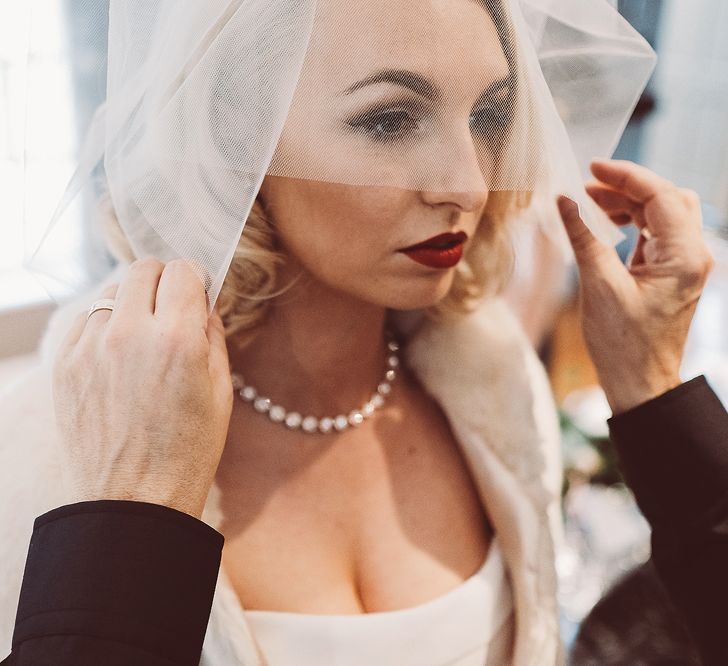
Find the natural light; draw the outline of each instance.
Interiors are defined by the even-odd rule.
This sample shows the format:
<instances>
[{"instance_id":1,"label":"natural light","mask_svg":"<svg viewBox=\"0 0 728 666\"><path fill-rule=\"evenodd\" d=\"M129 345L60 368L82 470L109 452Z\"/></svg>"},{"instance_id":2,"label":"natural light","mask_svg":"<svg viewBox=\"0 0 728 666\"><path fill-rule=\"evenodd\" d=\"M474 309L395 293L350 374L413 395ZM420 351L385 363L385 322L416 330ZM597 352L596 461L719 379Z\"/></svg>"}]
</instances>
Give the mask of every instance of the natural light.
<instances>
[{"instance_id":1,"label":"natural light","mask_svg":"<svg viewBox=\"0 0 728 666\"><path fill-rule=\"evenodd\" d=\"M32 4L7 2L0 5L0 219L2 223L2 242L0 246L0 308L43 297L43 289L21 269L24 259L33 249L48 223L72 171L77 143L74 128L72 89L67 62L69 56L63 3L52 1Z\"/></svg>"}]
</instances>

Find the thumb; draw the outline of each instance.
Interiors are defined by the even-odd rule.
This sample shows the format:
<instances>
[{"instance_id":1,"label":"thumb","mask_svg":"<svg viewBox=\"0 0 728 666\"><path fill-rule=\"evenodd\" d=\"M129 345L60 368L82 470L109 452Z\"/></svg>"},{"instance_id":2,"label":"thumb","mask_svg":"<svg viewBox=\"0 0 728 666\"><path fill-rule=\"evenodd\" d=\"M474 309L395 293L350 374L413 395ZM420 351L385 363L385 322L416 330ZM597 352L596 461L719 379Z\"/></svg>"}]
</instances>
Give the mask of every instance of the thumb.
<instances>
[{"instance_id":1,"label":"thumb","mask_svg":"<svg viewBox=\"0 0 728 666\"><path fill-rule=\"evenodd\" d=\"M562 195L557 200L558 209L575 255L580 272L593 269L605 256L605 247L593 234L581 218L578 205L571 199Z\"/></svg>"}]
</instances>

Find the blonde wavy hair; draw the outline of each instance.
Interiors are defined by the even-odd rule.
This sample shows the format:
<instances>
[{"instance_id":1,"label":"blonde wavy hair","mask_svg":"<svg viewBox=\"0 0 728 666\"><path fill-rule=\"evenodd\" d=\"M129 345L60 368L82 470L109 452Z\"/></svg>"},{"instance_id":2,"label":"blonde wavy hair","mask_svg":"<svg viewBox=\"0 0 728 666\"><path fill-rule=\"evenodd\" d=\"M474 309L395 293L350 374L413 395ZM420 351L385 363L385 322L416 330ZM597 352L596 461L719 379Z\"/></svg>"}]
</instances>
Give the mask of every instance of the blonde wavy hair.
<instances>
[{"instance_id":1,"label":"blonde wavy hair","mask_svg":"<svg viewBox=\"0 0 728 666\"><path fill-rule=\"evenodd\" d=\"M236 344L243 346L254 337L276 297L282 295L291 285L280 286L278 272L286 257L280 251L274 221L266 213L263 203L258 197L252 207L218 298L218 306L228 337L236 336ZM451 289L443 300L424 312L428 317L435 318L470 313L485 297L500 293L510 279L515 263L509 222L518 211L531 204L531 193L522 191L494 191L489 194L488 201L474 237L470 241L463 261L458 265ZM511 38L512 26L504 3L500 0L479 0L490 15L497 29L502 47L509 64L513 88L520 89L516 50ZM109 199L104 200L105 237L110 250L119 259L133 262L135 258L119 224ZM515 107L517 121L509 132L517 132L519 127L529 127L529 106L525 97ZM507 171L523 169L530 174L530 155L518 154L516 161L500 164ZM222 113L221 108L215 108L216 114ZM224 86L231 85L225 79ZM220 72L228 71L222 66Z\"/></svg>"},{"instance_id":2,"label":"blonde wavy hair","mask_svg":"<svg viewBox=\"0 0 728 666\"><path fill-rule=\"evenodd\" d=\"M278 282L278 269L285 261L285 256L280 252L274 222L267 216L260 200L256 199L236 248L217 302L220 314L228 337L235 337L237 344L243 346L252 339L265 320L267 312L276 298L286 292L291 285L281 288ZM530 201L529 194L524 192L499 191L490 193L485 210L463 260L457 267L453 283L446 297L436 305L424 311L427 316L435 319L446 316L467 314L475 309L480 301L501 291L510 279L514 266L514 257L509 220ZM118 220L109 197L105 196L101 201L104 239L109 250L118 261L133 262L136 258Z\"/></svg>"}]
</instances>

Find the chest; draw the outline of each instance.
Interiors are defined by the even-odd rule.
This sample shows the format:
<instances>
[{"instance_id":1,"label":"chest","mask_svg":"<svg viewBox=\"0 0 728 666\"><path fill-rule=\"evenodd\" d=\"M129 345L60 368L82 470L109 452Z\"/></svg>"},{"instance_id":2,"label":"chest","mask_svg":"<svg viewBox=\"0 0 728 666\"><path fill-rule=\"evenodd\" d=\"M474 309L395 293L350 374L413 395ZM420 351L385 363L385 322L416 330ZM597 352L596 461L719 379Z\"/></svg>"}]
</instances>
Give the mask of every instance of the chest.
<instances>
[{"instance_id":1,"label":"chest","mask_svg":"<svg viewBox=\"0 0 728 666\"><path fill-rule=\"evenodd\" d=\"M405 408L396 405L362 428L350 431L316 450L309 442L268 437L268 448L255 446L234 448L223 456L217 480L222 493L222 508L225 519L221 529L226 538L222 565L244 608L318 614L351 614L401 609L417 605L451 591L478 570L487 556L492 533L468 467L441 411L424 398Z\"/></svg>"}]
</instances>

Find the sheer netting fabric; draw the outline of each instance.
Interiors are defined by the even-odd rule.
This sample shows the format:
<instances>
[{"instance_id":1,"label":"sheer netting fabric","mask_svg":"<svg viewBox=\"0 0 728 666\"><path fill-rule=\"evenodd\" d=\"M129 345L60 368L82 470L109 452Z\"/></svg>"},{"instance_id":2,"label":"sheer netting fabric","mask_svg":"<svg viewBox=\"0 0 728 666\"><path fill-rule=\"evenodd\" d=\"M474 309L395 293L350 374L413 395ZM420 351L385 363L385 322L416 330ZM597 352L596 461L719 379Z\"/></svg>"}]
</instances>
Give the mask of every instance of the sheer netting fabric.
<instances>
[{"instance_id":1,"label":"sheer netting fabric","mask_svg":"<svg viewBox=\"0 0 728 666\"><path fill-rule=\"evenodd\" d=\"M50 219L26 219L27 266L44 279L49 289L80 290L99 278L112 264L103 247L100 201L108 202L136 257L189 260L204 281L211 308L216 300L247 219L265 178L287 178L334 183L353 188L397 188L422 191L509 191L527 193L531 205L550 205L560 192L579 201L589 227L602 241L614 244L623 237L590 200L582 187L592 158L610 156L655 65L655 53L606 0L362 0L353 3L336 0L80 0L72 5L99 46L95 60L68 53L68 76L78 76L79 68L92 78L100 98L95 112L84 115L76 109L79 152L65 192ZM548 214L541 216L550 234L565 243L563 231ZM26 167L31 195L36 164L28 153ZM35 104L54 104L41 90ZM31 108L27 132L35 130ZM40 47L31 37L31 52Z\"/></svg>"}]
</instances>

